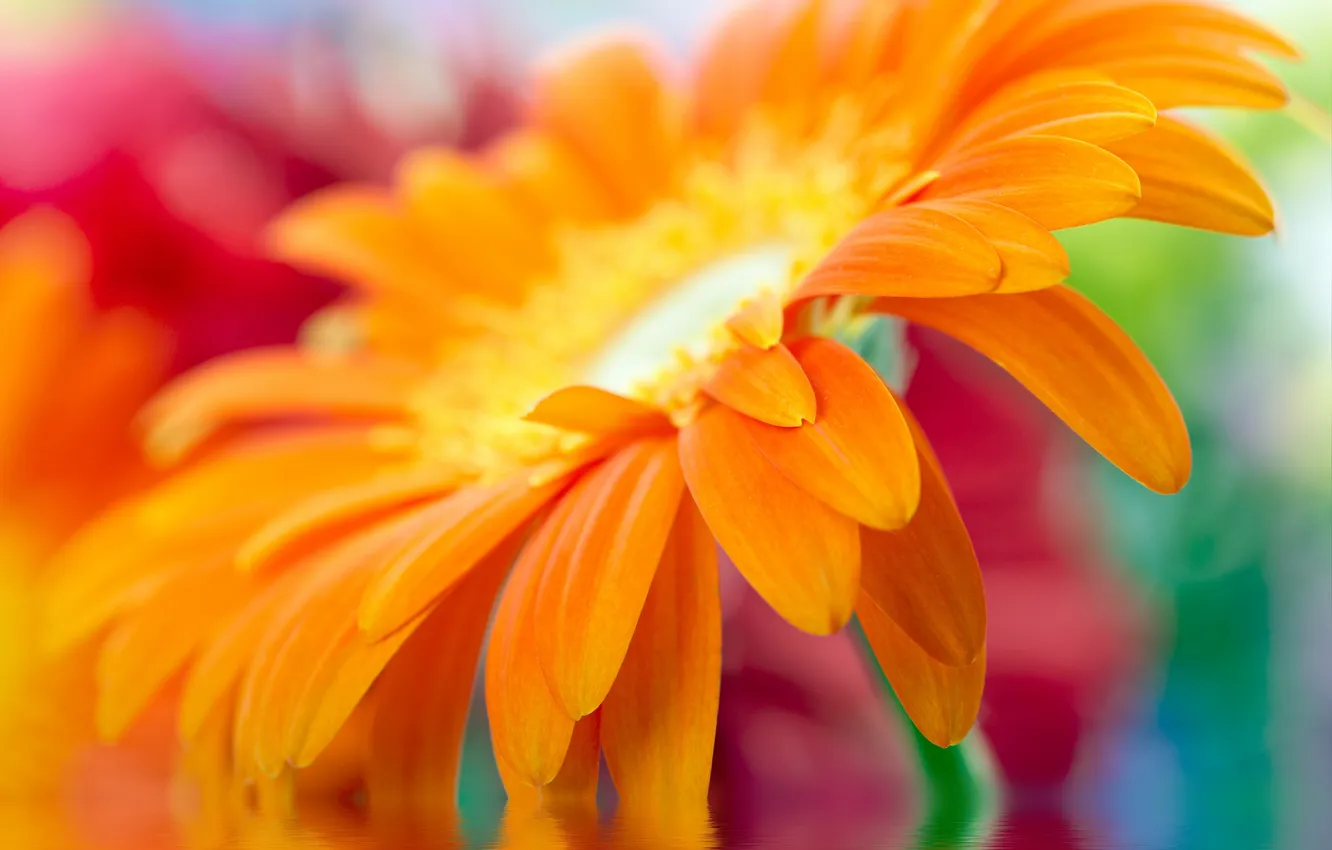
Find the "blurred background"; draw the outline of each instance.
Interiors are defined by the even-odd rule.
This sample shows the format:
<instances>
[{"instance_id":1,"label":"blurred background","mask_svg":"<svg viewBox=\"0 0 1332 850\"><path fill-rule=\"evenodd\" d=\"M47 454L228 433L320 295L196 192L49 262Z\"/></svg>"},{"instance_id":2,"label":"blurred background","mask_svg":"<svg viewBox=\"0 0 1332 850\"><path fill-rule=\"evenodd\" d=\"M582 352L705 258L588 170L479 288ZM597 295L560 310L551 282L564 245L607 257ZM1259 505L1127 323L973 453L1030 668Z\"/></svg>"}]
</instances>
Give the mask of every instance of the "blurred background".
<instances>
[{"instance_id":1,"label":"blurred background","mask_svg":"<svg viewBox=\"0 0 1332 850\"><path fill-rule=\"evenodd\" d=\"M735 841L817 836L824 847L950 846L1234 850L1332 847L1332 482L1332 7L1316 0L1247 0L1238 4L1306 49L1304 65L1277 68L1296 96L1281 114L1200 114L1254 161L1278 201L1278 233L1256 242L1127 220L1060 234L1073 259L1073 283L1114 316L1146 351L1180 400L1194 440L1195 477L1179 497L1155 497L1088 452L1007 378L964 349L913 331L919 359L909 394L949 473L982 561L990 607L990 668L981 726L1006 802L960 824L921 811L910 746L849 639L818 640L793 634L755 599L736 592L729 601L714 801ZM337 293L332 283L303 276L263 259L262 225L289 200L336 180L383 180L402 151L430 142L474 147L499 134L521 111L526 66L547 46L599 24L650 26L683 58L717 4L696 0L0 0L0 227L39 206L60 211L84 234L90 256L84 323L133 314L151 325L159 354L139 370L140 396L165 377L226 350L293 339L303 318ZM90 752L91 778L56 783L93 813L68 841L133 848L165 809L152 801L161 759ZM41 555L92 507L68 507L78 478L14 465L13 481L43 481L42 499L0 475L0 581L19 587L40 569ZM494 838L503 796L476 717L460 792L468 838ZM0 610L0 641L23 641L23 610ZM17 649L0 657L0 697L23 665ZM91 332L75 335L64 357L100 356ZM43 381L65 380L70 360L56 360ZM8 418L0 410L0 472Z\"/></svg>"}]
</instances>

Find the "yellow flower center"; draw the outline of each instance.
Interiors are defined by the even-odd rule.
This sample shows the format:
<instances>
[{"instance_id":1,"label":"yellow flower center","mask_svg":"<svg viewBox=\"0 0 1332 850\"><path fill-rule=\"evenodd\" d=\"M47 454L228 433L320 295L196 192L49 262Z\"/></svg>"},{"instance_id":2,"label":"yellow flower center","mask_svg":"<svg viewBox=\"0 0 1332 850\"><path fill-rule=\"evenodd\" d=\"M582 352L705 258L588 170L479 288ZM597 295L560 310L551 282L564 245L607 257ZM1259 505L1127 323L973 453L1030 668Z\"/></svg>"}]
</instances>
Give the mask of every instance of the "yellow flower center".
<instances>
[{"instance_id":1,"label":"yellow flower center","mask_svg":"<svg viewBox=\"0 0 1332 850\"><path fill-rule=\"evenodd\" d=\"M580 382L630 397L643 392L680 363L705 361L725 339L718 340L718 331L737 309L756 296L782 288L790 278L791 251L784 243L777 242L761 245L718 259L685 278L642 309L591 359Z\"/></svg>"},{"instance_id":2,"label":"yellow flower center","mask_svg":"<svg viewBox=\"0 0 1332 850\"><path fill-rule=\"evenodd\" d=\"M521 420L540 399L565 386L588 383L687 416L709 374L737 341L724 324L742 304L767 291L784 297L809 269L905 175L906 167L878 161L869 166L851 153L855 122L829 121L823 136L794 145L766 125L749 129L726 163L700 157L685 169L679 190L631 221L602 227L571 226L556 234L557 261L552 274L534 284L523 306L495 311L480 341L453 349L417 398L416 411L425 456L483 477L498 475L579 445L579 437Z\"/></svg>"}]
</instances>

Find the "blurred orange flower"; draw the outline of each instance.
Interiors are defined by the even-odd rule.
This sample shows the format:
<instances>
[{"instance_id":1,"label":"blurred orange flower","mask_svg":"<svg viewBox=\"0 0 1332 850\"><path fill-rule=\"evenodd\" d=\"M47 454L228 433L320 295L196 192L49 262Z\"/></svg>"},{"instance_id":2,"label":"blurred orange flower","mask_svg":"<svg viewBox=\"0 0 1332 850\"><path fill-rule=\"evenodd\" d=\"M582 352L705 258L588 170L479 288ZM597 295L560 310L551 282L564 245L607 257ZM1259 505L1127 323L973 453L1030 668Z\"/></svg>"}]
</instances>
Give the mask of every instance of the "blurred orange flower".
<instances>
[{"instance_id":1,"label":"blurred orange flower","mask_svg":"<svg viewBox=\"0 0 1332 850\"><path fill-rule=\"evenodd\" d=\"M89 246L70 219L49 209L36 209L0 227L0 607L0 737L5 743L0 761L0 798L49 793L61 774L57 769L77 747L90 741L90 688L80 677L85 665L78 659L57 666L43 663L35 647L36 583L41 567L78 526L114 499L145 483L147 475L128 426L135 412L164 376L169 348L160 327L131 310L96 311L88 301Z\"/></svg>"},{"instance_id":2,"label":"blurred orange flower","mask_svg":"<svg viewBox=\"0 0 1332 850\"><path fill-rule=\"evenodd\" d=\"M145 412L151 456L180 470L164 485L102 517L66 550L50 598L53 643L73 647L115 620L115 637L103 645L98 715L103 734L117 736L168 678L188 666L179 719L186 741L230 754L237 776L279 782L316 760L358 704L372 715L369 801L379 808L451 794L473 674L497 597L486 653L486 694L497 759L511 799L589 798L600 751L628 808L705 802L717 713L721 641L716 544L785 620L815 635L836 632L856 613L910 717L932 742L956 744L973 725L985 670L985 603L973 548L925 434L872 367L843 343L884 314L943 330L1000 363L1103 455L1151 489L1174 493L1188 480L1191 451L1181 414L1154 370L1120 328L1063 283L1069 262L1050 231L1128 215L1241 234L1268 233L1273 209L1251 171L1209 134L1159 110L1201 105L1280 106L1285 91L1248 53L1295 54L1286 42L1225 10L1171 0L927 0L745 4L719 26L687 87L674 86L651 48L626 35L573 46L540 68L530 123L477 157L425 149L402 162L393 189L341 185L297 203L274 227L274 246L291 263L344 278L355 293L311 324L304 347L257 350L204 366L161 395Z\"/></svg>"}]
</instances>

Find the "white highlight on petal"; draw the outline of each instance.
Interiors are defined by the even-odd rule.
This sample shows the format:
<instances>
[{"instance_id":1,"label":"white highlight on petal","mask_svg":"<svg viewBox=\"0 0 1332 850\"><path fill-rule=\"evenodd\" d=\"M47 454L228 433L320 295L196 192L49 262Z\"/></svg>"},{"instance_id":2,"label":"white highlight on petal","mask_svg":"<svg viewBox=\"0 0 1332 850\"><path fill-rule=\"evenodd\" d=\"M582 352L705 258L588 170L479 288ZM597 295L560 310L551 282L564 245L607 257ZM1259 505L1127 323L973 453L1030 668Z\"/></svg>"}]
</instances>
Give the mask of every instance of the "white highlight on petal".
<instances>
[{"instance_id":1,"label":"white highlight on petal","mask_svg":"<svg viewBox=\"0 0 1332 850\"><path fill-rule=\"evenodd\" d=\"M707 356L716 331L744 302L767 290L785 292L794 253L783 243L768 243L722 258L700 269L647 305L591 359L581 382L623 395L632 395L635 388L677 362L679 351L697 360Z\"/></svg>"}]
</instances>

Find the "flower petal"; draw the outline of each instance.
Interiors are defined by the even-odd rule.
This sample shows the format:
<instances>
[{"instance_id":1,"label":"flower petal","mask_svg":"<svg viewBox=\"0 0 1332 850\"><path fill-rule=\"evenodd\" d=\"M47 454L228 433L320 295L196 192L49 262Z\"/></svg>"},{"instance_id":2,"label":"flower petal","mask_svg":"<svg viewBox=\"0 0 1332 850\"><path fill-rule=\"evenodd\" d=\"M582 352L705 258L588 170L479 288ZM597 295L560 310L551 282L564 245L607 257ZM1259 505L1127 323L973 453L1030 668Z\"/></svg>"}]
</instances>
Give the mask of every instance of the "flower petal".
<instances>
[{"instance_id":1,"label":"flower petal","mask_svg":"<svg viewBox=\"0 0 1332 850\"><path fill-rule=\"evenodd\" d=\"M754 443L740 415L724 406L713 406L680 433L681 466L691 494L719 543L755 590L790 623L812 634L830 634L840 629L849 618L859 583L860 556L857 524L793 484L768 461Z\"/></svg>"},{"instance_id":2,"label":"flower petal","mask_svg":"<svg viewBox=\"0 0 1332 850\"><path fill-rule=\"evenodd\" d=\"M1127 335L1085 297L1062 285L1034 292L955 299L879 299L874 308L947 333L983 353L1012 374L1090 444L1114 464L1151 489L1165 493L1177 492L1187 482L1192 464L1187 431L1180 410L1152 365Z\"/></svg>"},{"instance_id":3,"label":"flower petal","mask_svg":"<svg viewBox=\"0 0 1332 850\"><path fill-rule=\"evenodd\" d=\"M178 727L182 740L196 744L202 735L209 731L223 712L218 709L225 697L232 691L274 618L280 615L293 600L300 603L310 591L303 585L314 578L301 571L291 571L281 576L227 621L221 630L210 640L197 660L191 665L183 687L178 718Z\"/></svg>"},{"instance_id":4,"label":"flower petal","mask_svg":"<svg viewBox=\"0 0 1332 850\"><path fill-rule=\"evenodd\" d=\"M101 647L97 667L98 697L96 718L99 735L108 742L118 739L168 680L174 675L210 634L238 608L255 589L250 580L233 570L229 558L215 556L212 563L177 573L113 630Z\"/></svg>"},{"instance_id":5,"label":"flower petal","mask_svg":"<svg viewBox=\"0 0 1332 850\"><path fill-rule=\"evenodd\" d=\"M128 501L84 526L55 557L48 568L46 600L47 644L54 651L67 648L97 630L132 601L140 598L173 572L223 551L229 552L270 515L315 492L370 475L400 457L376 451L364 430L341 429L250 440L231 450L201 460L139 498Z\"/></svg>"},{"instance_id":6,"label":"flower petal","mask_svg":"<svg viewBox=\"0 0 1332 850\"><path fill-rule=\"evenodd\" d=\"M771 348L781 341L784 321L782 300L774 293L769 292L760 295L743 307L726 321L726 325L742 341L756 347L764 349Z\"/></svg>"},{"instance_id":7,"label":"flower petal","mask_svg":"<svg viewBox=\"0 0 1332 850\"><path fill-rule=\"evenodd\" d=\"M1248 57L1202 45L1165 44L1143 48L1141 54L1108 58L1094 64L1119 83L1143 94L1160 110L1188 107L1221 106L1260 109L1279 109L1289 100L1285 86L1275 74Z\"/></svg>"},{"instance_id":8,"label":"flower petal","mask_svg":"<svg viewBox=\"0 0 1332 850\"><path fill-rule=\"evenodd\" d=\"M611 687L630 643L684 489L675 438L641 441L625 449L589 474L584 499L589 501L584 518L578 525L577 544L562 557L551 557L541 580L535 611L537 632L543 636L538 653L551 691L573 718L582 718L598 708Z\"/></svg>"},{"instance_id":9,"label":"flower petal","mask_svg":"<svg viewBox=\"0 0 1332 850\"><path fill-rule=\"evenodd\" d=\"M995 293L1030 291L1055 285L1066 279L1070 272L1069 259L1061 244L1050 232L1030 218L1007 207L981 200L941 199L923 202L922 206L943 210L967 222L984 236L999 256L1002 264L1002 275Z\"/></svg>"},{"instance_id":10,"label":"flower petal","mask_svg":"<svg viewBox=\"0 0 1332 850\"><path fill-rule=\"evenodd\" d=\"M856 608L857 616L877 660L907 714L924 737L936 746L947 747L961 743L973 725L979 710L985 675L985 653L983 648L972 663L964 667L947 666L930 657L863 593Z\"/></svg>"},{"instance_id":11,"label":"flower petal","mask_svg":"<svg viewBox=\"0 0 1332 850\"><path fill-rule=\"evenodd\" d=\"M896 401L878 374L853 351L831 339L811 338L795 343L794 353L812 383L819 403L816 421L794 428L777 428L752 420L744 420L753 439L768 460L801 489L859 522L877 528L900 528L910 520L920 498L920 473L911 434Z\"/></svg>"},{"instance_id":12,"label":"flower petal","mask_svg":"<svg viewBox=\"0 0 1332 850\"><path fill-rule=\"evenodd\" d=\"M1101 45L1104 49L1116 46L1132 50L1136 43L1166 35L1181 43L1212 43L1234 50L1247 48L1290 60L1299 58L1299 50L1287 40L1230 9L1215 4L1174 0L1117 0L1109 4L1065 4L1058 14L1047 16L1043 23L1047 28L1045 34L1056 54L1084 49L1087 45Z\"/></svg>"},{"instance_id":13,"label":"flower petal","mask_svg":"<svg viewBox=\"0 0 1332 850\"><path fill-rule=\"evenodd\" d=\"M605 188L599 185L587 166L580 162L568 146L548 134L529 128L521 128L504 136L486 152L501 179L532 213L544 221L569 220L588 222L608 219L613 211L613 201L607 197Z\"/></svg>"},{"instance_id":14,"label":"flower petal","mask_svg":"<svg viewBox=\"0 0 1332 850\"><path fill-rule=\"evenodd\" d=\"M18 216L0 228L0 326L4 330L0 338L0 469L9 470L12 463L20 461L26 442L29 418L65 359L65 353L74 341L88 306L84 303L90 266L90 248L86 238L71 219L53 210L39 208Z\"/></svg>"},{"instance_id":15,"label":"flower petal","mask_svg":"<svg viewBox=\"0 0 1332 850\"><path fill-rule=\"evenodd\" d=\"M597 711L582 718L575 723L568 747L558 773L552 781L542 789L542 799L546 804L563 811L579 806L590 807L594 820L596 811L596 795L600 771L601 755L600 735L601 713Z\"/></svg>"},{"instance_id":16,"label":"flower petal","mask_svg":"<svg viewBox=\"0 0 1332 850\"><path fill-rule=\"evenodd\" d=\"M225 424L258 419L327 414L366 419L402 417L410 396L417 385L422 373L402 362L373 358L333 358L316 356L287 346L237 352L198 368L170 385L144 408L143 421L148 430L147 447L150 454L166 462L175 462Z\"/></svg>"},{"instance_id":17,"label":"flower petal","mask_svg":"<svg viewBox=\"0 0 1332 850\"><path fill-rule=\"evenodd\" d=\"M1077 139L1097 146L1138 134L1150 128L1156 122L1157 110L1152 101L1136 91L1089 72L1061 72L1035 75L1012 84L992 96L966 119L949 142L949 150L958 150L1017 135L1042 135Z\"/></svg>"},{"instance_id":18,"label":"flower petal","mask_svg":"<svg viewBox=\"0 0 1332 850\"><path fill-rule=\"evenodd\" d=\"M603 180L625 214L640 211L670 180L679 130L668 99L646 47L635 39L608 37L578 45L548 59L539 70L536 82L535 104L536 124L580 154Z\"/></svg>"},{"instance_id":19,"label":"flower petal","mask_svg":"<svg viewBox=\"0 0 1332 850\"><path fill-rule=\"evenodd\" d=\"M269 227L267 238L274 257L311 273L331 276L374 294L396 293L410 296L417 305L440 307L437 260L422 232L409 221L397 201L380 188L340 184L307 195L282 212Z\"/></svg>"},{"instance_id":20,"label":"flower petal","mask_svg":"<svg viewBox=\"0 0 1332 850\"><path fill-rule=\"evenodd\" d=\"M686 498L680 508L627 655L601 711L601 741L617 791L627 808L669 812L706 804L711 772L720 688L721 658L721 619L716 544L692 501Z\"/></svg>"},{"instance_id":21,"label":"flower petal","mask_svg":"<svg viewBox=\"0 0 1332 850\"><path fill-rule=\"evenodd\" d=\"M441 800L452 800L456 793L460 758L479 654L496 597L508 569L508 561L498 561L480 567L459 583L404 644L376 681L373 693L374 713L366 786L369 803L378 814L403 809L419 812L436 810Z\"/></svg>"},{"instance_id":22,"label":"flower petal","mask_svg":"<svg viewBox=\"0 0 1332 850\"><path fill-rule=\"evenodd\" d=\"M968 533L939 464L921 427L908 412L907 417L919 456L921 480L920 505L910 523L896 532L861 528L862 573L862 592L923 650L939 662L957 667L971 664L986 642L986 607L980 567Z\"/></svg>"},{"instance_id":23,"label":"flower petal","mask_svg":"<svg viewBox=\"0 0 1332 850\"><path fill-rule=\"evenodd\" d=\"M526 294L528 280L552 262L550 249L536 223L491 174L458 153L445 149L425 148L410 152L397 167L396 184L406 209L429 239L440 259L437 274L444 286L451 284L497 299L516 302Z\"/></svg>"},{"instance_id":24,"label":"flower petal","mask_svg":"<svg viewBox=\"0 0 1332 850\"><path fill-rule=\"evenodd\" d=\"M750 1L731 6L706 40L702 53L695 64L696 72L692 87L693 121L702 135L723 138L735 131L742 117L761 97L774 68L774 63L786 34L797 20L788 9L775 16L772 3Z\"/></svg>"},{"instance_id":25,"label":"flower petal","mask_svg":"<svg viewBox=\"0 0 1332 850\"><path fill-rule=\"evenodd\" d=\"M249 572L281 560L286 560L330 542L329 538L343 535L358 521L364 522L392 509L440 496L457 486L458 480L455 474L431 467L422 467L396 473L390 473L348 486L324 490L294 505L247 539L236 555L237 567Z\"/></svg>"},{"instance_id":26,"label":"flower petal","mask_svg":"<svg viewBox=\"0 0 1332 850\"><path fill-rule=\"evenodd\" d=\"M303 630L304 649L289 653L290 663L285 671L275 671L275 678L297 681L286 706L275 706L287 761L298 769L309 766L333 741L384 670L422 627L438 625L440 629L475 627L474 617L482 619L482 630L498 589L521 543L521 533L508 537L460 579L440 602L383 640L371 641L357 629L354 604L342 606L322 642L315 631ZM475 653L468 659L453 659L468 670L465 681L472 682L476 659ZM461 648L472 636L455 630ZM410 525L414 517L403 517L398 526ZM439 616L452 625L432 623ZM310 659L306 665L299 664L301 656ZM401 532L391 529L389 537Z\"/></svg>"},{"instance_id":27,"label":"flower petal","mask_svg":"<svg viewBox=\"0 0 1332 850\"><path fill-rule=\"evenodd\" d=\"M541 788L555 778L565 757L574 728L574 721L551 693L540 665L534 614L540 580L556 543L588 485L586 476L574 484L558 502L521 552L502 592L489 637L485 669L485 695L495 756L510 798L529 796L532 789Z\"/></svg>"},{"instance_id":28,"label":"flower petal","mask_svg":"<svg viewBox=\"0 0 1332 850\"><path fill-rule=\"evenodd\" d=\"M829 75L832 80L854 90L869 86L873 78L881 72L885 54L893 49L895 29L902 19L902 6L873 2L861 2L840 16L840 22L834 16L833 49L829 51Z\"/></svg>"},{"instance_id":29,"label":"flower petal","mask_svg":"<svg viewBox=\"0 0 1332 850\"><path fill-rule=\"evenodd\" d=\"M774 12L771 8L774 4L768 4L769 26L775 28L778 36L773 56L761 92L763 102L778 108L807 107L814 96L823 70L822 53L823 2L798 2L786 4L786 10L778 9Z\"/></svg>"},{"instance_id":30,"label":"flower petal","mask_svg":"<svg viewBox=\"0 0 1332 850\"><path fill-rule=\"evenodd\" d=\"M543 398L524 418L529 421L548 425L566 430L593 434L648 433L670 430L672 426L665 414L650 406L596 387L577 385L565 387Z\"/></svg>"},{"instance_id":31,"label":"flower petal","mask_svg":"<svg viewBox=\"0 0 1332 850\"><path fill-rule=\"evenodd\" d=\"M305 678L295 700L286 712L285 735L283 746L288 763L299 769L309 767L331 744L386 666L431 612L427 612L383 640L370 642L353 627L343 631L336 646L338 651L321 657L318 666ZM486 567L477 565L469 576ZM454 591L464 587L461 581Z\"/></svg>"},{"instance_id":32,"label":"flower petal","mask_svg":"<svg viewBox=\"0 0 1332 850\"><path fill-rule=\"evenodd\" d=\"M943 210L916 205L888 209L864 220L813 269L793 294L792 300L834 295L937 297L968 295L991 291L999 282L1003 266L994 249L976 228Z\"/></svg>"},{"instance_id":33,"label":"flower petal","mask_svg":"<svg viewBox=\"0 0 1332 850\"><path fill-rule=\"evenodd\" d=\"M923 198L960 198L990 201L1022 213L1049 230L1079 226L1123 215L1136 204L1142 192L1136 173L1121 160L1097 146L1074 139L1045 136L1019 136L999 140L951 156L932 166L941 176L924 193Z\"/></svg>"},{"instance_id":34,"label":"flower petal","mask_svg":"<svg viewBox=\"0 0 1332 850\"><path fill-rule=\"evenodd\" d=\"M803 421L812 421L815 415L816 400L808 379L791 353L783 344L767 349L744 345L728 355L702 388L706 394L728 406L755 419L777 426L796 427Z\"/></svg>"},{"instance_id":35,"label":"flower petal","mask_svg":"<svg viewBox=\"0 0 1332 850\"><path fill-rule=\"evenodd\" d=\"M1116 143L1110 149L1136 170L1142 180L1142 199L1127 215L1233 234L1254 236L1266 234L1274 228L1275 215L1271 201L1250 167L1225 144L1205 131L1173 117L1162 117L1154 129L1137 137Z\"/></svg>"},{"instance_id":36,"label":"flower petal","mask_svg":"<svg viewBox=\"0 0 1332 850\"><path fill-rule=\"evenodd\" d=\"M425 513L415 533L385 562L372 580L360 604L359 625L371 640L381 640L419 615L469 569L564 488L566 481L563 477L532 487L525 472L491 487L471 487L460 490Z\"/></svg>"},{"instance_id":37,"label":"flower petal","mask_svg":"<svg viewBox=\"0 0 1332 850\"><path fill-rule=\"evenodd\" d=\"M243 775L254 779L261 775L275 778L283 771L287 758L287 731L295 705L306 690L329 674L331 662L354 631L354 607L370 577L372 559L393 543L391 537L382 530L361 535L356 541L342 544L325 557L328 572L337 574L300 597L299 604L286 604L279 615L272 617L253 653L238 694L235 734L236 762Z\"/></svg>"}]
</instances>

